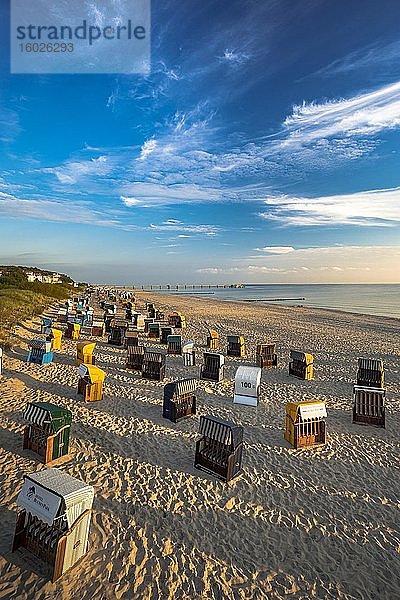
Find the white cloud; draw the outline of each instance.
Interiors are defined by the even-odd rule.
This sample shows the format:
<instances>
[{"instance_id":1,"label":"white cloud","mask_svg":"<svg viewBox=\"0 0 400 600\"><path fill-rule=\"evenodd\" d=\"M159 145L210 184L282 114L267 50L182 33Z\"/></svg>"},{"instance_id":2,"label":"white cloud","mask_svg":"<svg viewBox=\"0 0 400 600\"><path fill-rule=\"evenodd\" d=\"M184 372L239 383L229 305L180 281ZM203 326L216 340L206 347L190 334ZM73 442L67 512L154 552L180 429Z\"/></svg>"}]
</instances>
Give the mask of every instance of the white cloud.
<instances>
[{"instance_id":1,"label":"white cloud","mask_svg":"<svg viewBox=\"0 0 400 600\"><path fill-rule=\"evenodd\" d=\"M136 199L137 198L121 196L121 199L124 205L128 207L136 206L137 205L141 204L140 200Z\"/></svg>"},{"instance_id":2,"label":"white cloud","mask_svg":"<svg viewBox=\"0 0 400 600\"><path fill-rule=\"evenodd\" d=\"M392 129L400 126L400 81L369 93L361 94L348 99L344 99L329 101L320 104L316 103L304 103L300 105L294 106L292 115L288 116L283 123L287 136L281 143L281 147L308 144L320 139L328 138L334 136L349 136L370 135L386 129Z\"/></svg>"},{"instance_id":3,"label":"white cloud","mask_svg":"<svg viewBox=\"0 0 400 600\"><path fill-rule=\"evenodd\" d=\"M390 226L400 223L400 188L389 188L391 189L373 190L349 194L312 198L283 196L267 198L264 203L269 207L267 212L258 213L263 219L277 221L289 226L302 226L327 225L331 226L344 225L371 226Z\"/></svg>"},{"instance_id":4,"label":"white cloud","mask_svg":"<svg viewBox=\"0 0 400 600\"><path fill-rule=\"evenodd\" d=\"M154 138L145 142L144 143L141 148L141 152L140 155L137 160L142 160L142 161L146 160L149 155L154 152L157 146L157 142Z\"/></svg>"},{"instance_id":5,"label":"white cloud","mask_svg":"<svg viewBox=\"0 0 400 600\"><path fill-rule=\"evenodd\" d=\"M203 187L197 184L183 183L170 184L170 185L146 182L134 182L123 186L124 197L130 197L130 193L137 200L136 204L140 203L143 207L151 207L163 205L180 204L187 204L207 202L217 202L222 200L222 191L217 189L208 187Z\"/></svg>"},{"instance_id":6,"label":"white cloud","mask_svg":"<svg viewBox=\"0 0 400 600\"><path fill-rule=\"evenodd\" d=\"M104 176L109 174L112 170L112 166L105 155L89 160L75 160L68 161L62 166L51 168L45 168L40 171L47 173L53 173L62 184L74 184L86 176Z\"/></svg>"},{"instance_id":7,"label":"white cloud","mask_svg":"<svg viewBox=\"0 0 400 600\"><path fill-rule=\"evenodd\" d=\"M212 225L198 225L170 224L160 224L162 225L150 224L149 229L156 231L173 231L205 235L209 236L213 236L217 234L219 230L218 226Z\"/></svg>"},{"instance_id":8,"label":"white cloud","mask_svg":"<svg viewBox=\"0 0 400 600\"><path fill-rule=\"evenodd\" d=\"M294 251L294 248L290 246L271 246L273 247L268 247L258 248L254 249L263 252L267 254L286 254Z\"/></svg>"}]
</instances>

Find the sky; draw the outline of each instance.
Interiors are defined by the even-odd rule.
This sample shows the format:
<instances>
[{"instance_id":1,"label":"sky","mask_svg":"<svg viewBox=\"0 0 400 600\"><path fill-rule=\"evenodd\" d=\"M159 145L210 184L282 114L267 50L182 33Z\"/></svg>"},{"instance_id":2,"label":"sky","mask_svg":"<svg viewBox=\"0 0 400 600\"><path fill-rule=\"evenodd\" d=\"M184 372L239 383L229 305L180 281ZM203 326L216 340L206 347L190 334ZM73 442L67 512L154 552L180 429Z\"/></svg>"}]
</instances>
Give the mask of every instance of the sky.
<instances>
[{"instance_id":1,"label":"sky","mask_svg":"<svg viewBox=\"0 0 400 600\"><path fill-rule=\"evenodd\" d=\"M70 274L76 280L95 283L142 284L210 282L275 283L400 283L400 2L396 0L222 0L153 0L151 7L151 70L145 74L10 74L10 0L0 1L0 263L36 266ZM98 17L106 2L89 0Z\"/></svg>"}]
</instances>

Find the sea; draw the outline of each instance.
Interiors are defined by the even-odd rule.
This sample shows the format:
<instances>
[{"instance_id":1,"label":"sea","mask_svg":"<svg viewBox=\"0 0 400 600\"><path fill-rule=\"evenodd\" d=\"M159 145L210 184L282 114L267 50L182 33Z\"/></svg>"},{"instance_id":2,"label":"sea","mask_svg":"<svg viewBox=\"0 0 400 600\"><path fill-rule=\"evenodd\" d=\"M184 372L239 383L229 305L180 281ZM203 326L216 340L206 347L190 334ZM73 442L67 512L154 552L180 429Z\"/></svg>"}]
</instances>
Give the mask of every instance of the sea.
<instances>
[{"instance_id":1,"label":"sea","mask_svg":"<svg viewBox=\"0 0 400 600\"><path fill-rule=\"evenodd\" d=\"M400 318L400 284L246 284L241 288L221 287L207 287L207 286L185 289L179 285L179 289L157 290L154 285L152 291L206 297L253 302L259 305L267 305L271 304L288 306L293 305L298 305L357 313Z\"/></svg>"}]
</instances>

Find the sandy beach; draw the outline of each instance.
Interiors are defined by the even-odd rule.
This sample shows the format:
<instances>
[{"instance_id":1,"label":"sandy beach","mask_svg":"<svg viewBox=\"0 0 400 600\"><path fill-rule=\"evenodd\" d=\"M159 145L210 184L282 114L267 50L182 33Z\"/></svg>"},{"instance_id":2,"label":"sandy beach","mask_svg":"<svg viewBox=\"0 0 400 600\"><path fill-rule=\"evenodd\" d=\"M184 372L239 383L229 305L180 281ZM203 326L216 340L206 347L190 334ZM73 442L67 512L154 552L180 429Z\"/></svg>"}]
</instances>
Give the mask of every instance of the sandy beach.
<instances>
[{"instance_id":1,"label":"sandy beach","mask_svg":"<svg viewBox=\"0 0 400 600\"><path fill-rule=\"evenodd\" d=\"M76 341L64 340L51 365L26 364L28 342L40 332L40 318L22 324L15 329L19 344L3 357L3 375L0 380L0 598L43 599L240 600L271 598L393 599L400 596L400 460L400 322L394 319L296 307L266 306L184 296L137 292L137 309L144 311L145 301L153 300L165 313L180 309L186 316L188 325L183 339L196 341L196 367L184 367L182 357L168 356L165 382L150 382L125 369L126 350L109 346L105 338L96 338L96 365L107 371L103 401L86 403L77 398ZM23 408L32 400L49 401L69 408L73 414L71 456L58 467L94 486L95 496L89 551L84 560L55 584L49 582L40 563L25 550L10 552L18 508L15 502L25 474L44 468L32 453L22 450ZM219 383L200 381L197 396L198 415L176 424L162 418L163 387L169 381L198 375L209 326L219 330L225 352L227 334L239 333L245 337L247 358L226 358L225 379ZM193 467L200 414L211 414L244 426L243 473L228 485ZM386 430L351 423L352 390L359 356L383 358L387 391ZM295 451L284 439L285 402L318 399L327 403L327 444L322 447ZM239 364L253 365L256 342L277 341L278 368L263 369L261 402L257 408L233 405L233 377ZM294 347L314 354L315 379L303 382L288 376L289 351ZM166 349L156 341L145 339L146 347Z\"/></svg>"}]
</instances>

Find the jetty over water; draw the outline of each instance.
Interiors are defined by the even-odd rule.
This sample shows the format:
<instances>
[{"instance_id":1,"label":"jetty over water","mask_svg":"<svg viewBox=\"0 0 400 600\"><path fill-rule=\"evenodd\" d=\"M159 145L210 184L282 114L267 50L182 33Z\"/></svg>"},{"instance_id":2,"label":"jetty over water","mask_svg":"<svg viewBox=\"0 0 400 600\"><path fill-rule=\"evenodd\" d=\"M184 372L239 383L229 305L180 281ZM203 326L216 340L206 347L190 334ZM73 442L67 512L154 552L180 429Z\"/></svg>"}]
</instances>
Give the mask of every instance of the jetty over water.
<instances>
[{"instance_id":1,"label":"jetty over water","mask_svg":"<svg viewBox=\"0 0 400 600\"><path fill-rule=\"evenodd\" d=\"M240 283L228 284L217 284L212 284L155 284L149 285L133 286L133 289L140 289L145 291L162 290L180 290L212 288L243 288L246 286Z\"/></svg>"}]
</instances>

